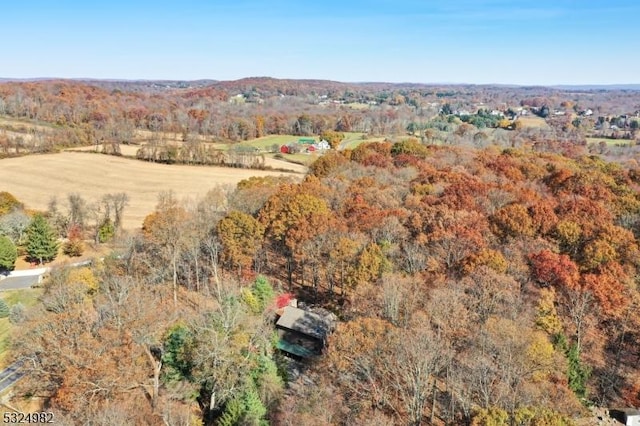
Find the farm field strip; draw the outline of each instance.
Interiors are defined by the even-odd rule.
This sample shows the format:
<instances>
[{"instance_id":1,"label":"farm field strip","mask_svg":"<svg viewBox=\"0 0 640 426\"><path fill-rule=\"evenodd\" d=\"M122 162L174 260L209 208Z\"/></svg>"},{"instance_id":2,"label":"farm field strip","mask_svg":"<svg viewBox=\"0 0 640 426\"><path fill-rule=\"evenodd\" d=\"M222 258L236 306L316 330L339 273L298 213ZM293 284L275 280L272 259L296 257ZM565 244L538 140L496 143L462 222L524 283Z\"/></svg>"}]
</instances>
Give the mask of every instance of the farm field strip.
<instances>
[{"instance_id":1,"label":"farm field strip","mask_svg":"<svg viewBox=\"0 0 640 426\"><path fill-rule=\"evenodd\" d=\"M287 175L283 172L231 168L157 164L119 157L75 152L65 152L57 154L35 155L0 160L0 191L8 191L25 203L27 208L45 210L52 197L57 197L60 202L65 202L68 194L78 193L89 202L97 201L106 193L126 192L130 199L129 205L125 210L123 225L127 230L140 227L144 218L155 209L158 194L163 191L173 190L179 198L198 198L217 185L234 185L241 180L254 176L272 176Z\"/></svg>"}]
</instances>

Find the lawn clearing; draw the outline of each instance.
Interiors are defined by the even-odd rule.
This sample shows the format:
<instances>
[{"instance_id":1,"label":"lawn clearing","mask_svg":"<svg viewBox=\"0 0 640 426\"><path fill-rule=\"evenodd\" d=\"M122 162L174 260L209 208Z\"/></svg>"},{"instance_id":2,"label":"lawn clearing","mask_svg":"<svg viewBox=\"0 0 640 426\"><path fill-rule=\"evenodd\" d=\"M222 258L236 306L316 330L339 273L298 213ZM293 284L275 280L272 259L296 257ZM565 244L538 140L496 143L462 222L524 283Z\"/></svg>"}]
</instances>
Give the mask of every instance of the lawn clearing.
<instances>
[{"instance_id":1,"label":"lawn clearing","mask_svg":"<svg viewBox=\"0 0 640 426\"><path fill-rule=\"evenodd\" d=\"M242 146L248 146L269 152L274 144L278 146L292 144L297 144L299 139L313 139L317 142L320 139L316 136L309 136L307 137L291 135L272 135L242 142L237 145ZM234 144L230 144L229 147L238 146Z\"/></svg>"},{"instance_id":2,"label":"lawn clearing","mask_svg":"<svg viewBox=\"0 0 640 426\"><path fill-rule=\"evenodd\" d=\"M33 120L22 119L6 116L0 116L0 128L8 129L12 129L20 133L28 133L31 131L49 132L57 126L50 123L33 121Z\"/></svg>"},{"instance_id":3,"label":"lawn clearing","mask_svg":"<svg viewBox=\"0 0 640 426\"><path fill-rule=\"evenodd\" d=\"M631 146L636 146L636 140L620 139L599 138L595 137L587 137L586 140L588 145L597 145L603 142L608 146L624 146L622 147Z\"/></svg>"},{"instance_id":4,"label":"lawn clearing","mask_svg":"<svg viewBox=\"0 0 640 426\"><path fill-rule=\"evenodd\" d=\"M311 153L298 153L296 154L280 154L282 157L282 159L273 158L279 154L267 154L267 160L268 160L266 164L270 164L271 161L275 161L289 165L286 167L300 167L306 170L306 166L310 165L321 156L319 154Z\"/></svg>"},{"instance_id":5,"label":"lawn clearing","mask_svg":"<svg viewBox=\"0 0 640 426\"><path fill-rule=\"evenodd\" d=\"M18 303L22 303L27 308L31 307L37 304L41 291L36 289L29 289L27 290L19 290L7 291L0 293L0 296L10 307Z\"/></svg>"},{"instance_id":6,"label":"lawn clearing","mask_svg":"<svg viewBox=\"0 0 640 426\"><path fill-rule=\"evenodd\" d=\"M60 202L66 202L67 194L78 193L90 203L99 200L104 194L123 192L128 194L130 201L124 213L123 225L125 229L139 228L144 218L155 209L158 193L172 189L179 198L192 198L202 197L209 190L217 185L234 185L241 180L254 176L268 176L291 175L283 172L204 166L166 165L106 155L74 152L65 152L57 154L35 155L0 160L0 191L8 191L25 203L27 208L42 210L46 210L49 200L55 195ZM302 178L301 174L293 175Z\"/></svg>"},{"instance_id":7,"label":"lawn clearing","mask_svg":"<svg viewBox=\"0 0 640 426\"><path fill-rule=\"evenodd\" d=\"M362 136L364 134L353 134L360 136L347 137L342 141L340 145L340 149L354 149L361 144L365 143L376 142L382 142L387 138L383 137L367 137L363 139Z\"/></svg>"},{"instance_id":8,"label":"lawn clearing","mask_svg":"<svg viewBox=\"0 0 640 426\"><path fill-rule=\"evenodd\" d=\"M11 335L12 325L9 321L9 318L1 318L0 321L0 368L4 368L6 365L5 358L8 350L11 344Z\"/></svg>"},{"instance_id":9,"label":"lawn clearing","mask_svg":"<svg viewBox=\"0 0 640 426\"><path fill-rule=\"evenodd\" d=\"M535 117L531 116L532 117L519 117L514 123L521 123L517 126L521 126L524 128L530 127L531 128L540 128L547 129L550 127L543 118L539 117Z\"/></svg>"},{"instance_id":10,"label":"lawn clearing","mask_svg":"<svg viewBox=\"0 0 640 426\"><path fill-rule=\"evenodd\" d=\"M356 110L362 110L369 109L370 107L370 105L365 103L355 102L351 102L353 103L348 103L344 105L347 107Z\"/></svg>"},{"instance_id":11,"label":"lawn clearing","mask_svg":"<svg viewBox=\"0 0 640 426\"><path fill-rule=\"evenodd\" d=\"M38 299L42 292L41 290L18 290L14 291L8 291L0 293L0 297L5 301L10 308L18 303L22 303L26 308L30 308L38 303ZM11 336L12 332L17 326L10 323L9 318L0 318L0 368L3 368L6 364L5 357L6 359L7 351L11 344Z\"/></svg>"}]
</instances>

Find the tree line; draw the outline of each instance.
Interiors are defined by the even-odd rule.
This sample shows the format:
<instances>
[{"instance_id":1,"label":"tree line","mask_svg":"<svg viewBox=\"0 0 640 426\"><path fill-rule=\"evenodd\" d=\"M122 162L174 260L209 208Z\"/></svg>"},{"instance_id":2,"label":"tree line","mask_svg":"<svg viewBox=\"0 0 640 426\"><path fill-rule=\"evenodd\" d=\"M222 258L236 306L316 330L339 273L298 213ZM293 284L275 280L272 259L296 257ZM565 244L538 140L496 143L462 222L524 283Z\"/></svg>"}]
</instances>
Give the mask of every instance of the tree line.
<instances>
[{"instance_id":1,"label":"tree line","mask_svg":"<svg viewBox=\"0 0 640 426\"><path fill-rule=\"evenodd\" d=\"M0 192L0 267L6 272L13 270L19 254L29 262L41 265L52 261L58 256L60 247L65 255L76 257L83 255L86 240L92 241L96 245L110 241L121 230L123 214L129 200L126 193L105 194L99 201L89 203L78 194L69 194L63 207L54 196L50 201L46 212L36 212L25 210L24 205L8 192Z\"/></svg>"}]
</instances>

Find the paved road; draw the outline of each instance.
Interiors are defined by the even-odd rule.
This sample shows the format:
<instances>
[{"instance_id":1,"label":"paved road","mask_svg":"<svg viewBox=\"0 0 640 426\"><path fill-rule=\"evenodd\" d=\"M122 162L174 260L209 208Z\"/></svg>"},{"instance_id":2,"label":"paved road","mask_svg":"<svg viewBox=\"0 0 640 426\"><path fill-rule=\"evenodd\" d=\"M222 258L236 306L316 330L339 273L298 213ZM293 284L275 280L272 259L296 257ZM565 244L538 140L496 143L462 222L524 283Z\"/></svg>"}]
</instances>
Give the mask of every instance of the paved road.
<instances>
[{"instance_id":1,"label":"paved road","mask_svg":"<svg viewBox=\"0 0 640 426\"><path fill-rule=\"evenodd\" d=\"M25 375L20 371L23 365L23 361L17 361L11 365L0 372L0 393L7 389L13 385Z\"/></svg>"},{"instance_id":2,"label":"paved road","mask_svg":"<svg viewBox=\"0 0 640 426\"><path fill-rule=\"evenodd\" d=\"M0 291L9 290L13 290L28 289L39 282L40 275L32 275L30 276L11 276L0 280Z\"/></svg>"}]
</instances>

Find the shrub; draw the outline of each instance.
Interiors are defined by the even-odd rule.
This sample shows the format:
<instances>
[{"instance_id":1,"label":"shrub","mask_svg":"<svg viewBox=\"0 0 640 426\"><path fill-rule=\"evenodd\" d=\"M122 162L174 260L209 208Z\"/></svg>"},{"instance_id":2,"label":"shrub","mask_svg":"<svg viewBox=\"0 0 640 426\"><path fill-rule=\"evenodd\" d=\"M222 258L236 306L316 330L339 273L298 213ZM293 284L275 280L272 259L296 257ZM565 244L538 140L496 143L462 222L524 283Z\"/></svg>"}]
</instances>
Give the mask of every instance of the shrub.
<instances>
[{"instance_id":1,"label":"shrub","mask_svg":"<svg viewBox=\"0 0 640 426\"><path fill-rule=\"evenodd\" d=\"M0 318L5 318L9 317L10 311L9 307L5 301L1 299L0 300Z\"/></svg>"},{"instance_id":2,"label":"shrub","mask_svg":"<svg viewBox=\"0 0 640 426\"><path fill-rule=\"evenodd\" d=\"M8 213L16 209L23 209L23 204L18 201L13 195L5 191L0 191L0 216Z\"/></svg>"},{"instance_id":3,"label":"shrub","mask_svg":"<svg viewBox=\"0 0 640 426\"><path fill-rule=\"evenodd\" d=\"M99 288L99 284L98 280L93 272L91 268L85 267L75 268L69 270L67 274L66 279L67 284L77 286L85 290L87 294L95 294Z\"/></svg>"},{"instance_id":4,"label":"shrub","mask_svg":"<svg viewBox=\"0 0 640 426\"><path fill-rule=\"evenodd\" d=\"M106 219L99 228L98 237L100 243L105 243L112 239L115 234L115 227L110 219Z\"/></svg>"},{"instance_id":5,"label":"shrub","mask_svg":"<svg viewBox=\"0 0 640 426\"><path fill-rule=\"evenodd\" d=\"M80 227L77 225L72 225L67 235L68 239L63 246L63 253L71 257L78 257L82 255L84 247L83 248L82 233Z\"/></svg>"},{"instance_id":6,"label":"shrub","mask_svg":"<svg viewBox=\"0 0 640 426\"><path fill-rule=\"evenodd\" d=\"M11 307L9 314L9 320L11 324L19 324L23 322L26 318L26 309L22 303L19 302Z\"/></svg>"}]
</instances>

